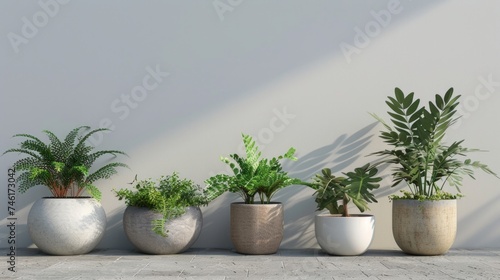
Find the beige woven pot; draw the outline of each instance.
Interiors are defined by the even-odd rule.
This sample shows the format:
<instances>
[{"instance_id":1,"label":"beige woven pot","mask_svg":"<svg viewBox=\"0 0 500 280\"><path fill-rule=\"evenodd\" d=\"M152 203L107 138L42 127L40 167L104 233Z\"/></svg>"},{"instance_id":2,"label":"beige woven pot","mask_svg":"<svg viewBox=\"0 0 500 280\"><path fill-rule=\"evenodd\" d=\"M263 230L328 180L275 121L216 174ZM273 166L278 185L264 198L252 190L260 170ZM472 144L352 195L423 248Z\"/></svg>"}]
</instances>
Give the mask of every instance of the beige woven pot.
<instances>
[{"instance_id":1,"label":"beige woven pot","mask_svg":"<svg viewBox=\"0 0 500 280\"><path fill-rule=\"evenodd\" d=\"M261 255L266 254L272 254L276 253L283 238L283 207L281 203L263 204L254 204L232 203L230 210L230 217L231 239L236 251L243 254Z\"/></svg>"},{"instance_id":2,"label":"beige woven pot","mask_svg":"<svg viewBox=\"0 0 500 280\"><path fill-rule=\"evenodd\" d=\"M393 234L396 242L401 249L406 253L416 255L440 255L445 253L450 249L454 242L457 228L457 205L456 200L424 201L411 200L393 200Z\"/></svg>"}]
</instances>

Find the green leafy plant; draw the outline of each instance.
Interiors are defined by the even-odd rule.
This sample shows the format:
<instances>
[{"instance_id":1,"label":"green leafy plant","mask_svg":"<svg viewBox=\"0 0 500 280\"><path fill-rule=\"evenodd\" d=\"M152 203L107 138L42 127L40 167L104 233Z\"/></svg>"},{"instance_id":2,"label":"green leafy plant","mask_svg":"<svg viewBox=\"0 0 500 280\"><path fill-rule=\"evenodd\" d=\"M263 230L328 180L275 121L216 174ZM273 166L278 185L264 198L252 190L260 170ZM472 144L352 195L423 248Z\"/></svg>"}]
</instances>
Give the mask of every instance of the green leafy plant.
<instances>
[{"instance_id":1,"label":"green leafy plant","mask_svg":"<svg viewBox=\"0 0 500 280\"><path fill-rule=\"evenodd\" d=\"M139 181L134 180L135 184L135 190L126 189L114 190L119 200L125 199L126 206L146 207L156 212L163 214L162 219L152 221L152 230L159 235L166 237L165 224L168 220L184 215L186 207L193 206L199 206L206 205L208 202L200 187L191 180L179 178L179 174L175 172L171 175L161 177L157 180L150 179Z\"/></svg>"},{"instance_id":2,"label":"green leafy plant","mask_svg":"<svg viewBox=\"0 0 500 280\"><path fill-rule=\"evenodd\" d=\"M237 154L231 154L229 158L221 157L221 161L229 165L234 175L220 174L213 176L205 181L207 186L206 193L210 200L214 199L227 191L239 194L246 204L253 204L255 196L258 195L261 203L266 204L270 203L273 196L277 191L285 187L296 184L304 184L301 180L289 177L287 172L283 171L280 159L298 160L294 156L295 150L292 146L285 154L271 159L261 158L261 152L252 137L248 135L242 134L243 141L246 153L246 157L242 157Z\"/></svg>"},{"instance_id":3,"label":"green leafy plant","mask_svg":"<svg viewBox=\"0 0 500 280\"><path fill-rule=\"evenodd\" d=\"M372 191L380 187L377 183L381 181L382 177L376 177L378 170L369 164L363 166L356 169L352 172L342 173L347 177L339 177L332 175L331 169L325 168L313 178L313 182L307 185L317 191L312 195L316 196L315 201L318 206L317 210L320 211L326 209L332 214L340 214L345 217L349 216L348 204L351 200L361 212L368 210L368 202L377 202Z\"/></svg>"},{"instance_id":4,"label":"green leafy plant","mask_svg":"<svg viewBox=\"0 0 500 280\"><path fill-rule=\"evenodd\" d=\"M100 179L107 179L117 173L116 167L128 167L125 164L116 162L108 163L93 171L90 170L95 164L96 160L105 155L117 156L119 154L126 154L116 150L106 150L93 152L94 147L86 144L89 137L95 133L108 130L109 129L101 128L92 130L87 126L81 126L70 131L62 142L53 132L46 130L42 131L49 137L49 142L45 143L38 138L28 134L17 134L12 137L28 138L20 143L20 147L7 150L3 154L15 152L28 155L28 157L16 161L13 165L14 169L23 172L16 178L19 185L19 191L23 193L32 187L39 185L44 185L48 187L54 197L78 197L82 195L84 190L99 201L101 197L101 192L93 183ZM78 135L85 130L91 130L82 135Z\"/></svg>"},{"instance_id":5,"label":"green leafy plant","mask_svg":"<svg viewBox=\"0 0 500 280\"><path fill-rule=\"evenodd\" d=\"M373 114L372 115L383 124L386 130L381 132L380 137L393 148L373 153L383 158L380 163L387 163L395 166L392 173L393 181L393 187L405 181L411 191L404 192L402 197L394 195L391 199L406 198L423 200L428 199L436 200L457 198L459 196L442 191L445 185L455 186L459 194L463 176L468 176L474 179L474 169L479 169L489 174L497 175L486 166L478 161L463 158L467 153L479 150L471 149L462 146L464 140L456 141L447 146L443 141L447 131L457 119L456 114L460 95L454 96L452 87L443 96L435 95L434 102L430 101L427 108L420 105L420 99L414 97L413 92L406 95L398 88L396 88L394 97L388 97L387 103L392 124L387 123L379 117Z\"/></svg>"}]
</instances>

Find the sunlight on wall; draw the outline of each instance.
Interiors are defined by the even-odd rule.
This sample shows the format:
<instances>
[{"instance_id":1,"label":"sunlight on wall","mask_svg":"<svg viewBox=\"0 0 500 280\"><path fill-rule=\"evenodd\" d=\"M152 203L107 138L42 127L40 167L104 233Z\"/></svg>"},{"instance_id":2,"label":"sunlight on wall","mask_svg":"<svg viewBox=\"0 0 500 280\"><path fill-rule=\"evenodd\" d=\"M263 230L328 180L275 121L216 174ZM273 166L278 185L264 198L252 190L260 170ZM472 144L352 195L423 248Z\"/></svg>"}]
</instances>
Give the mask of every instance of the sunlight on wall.
<instances>
[{"instance_id":1,"label":"sunlight on wall","mask_svg":"<svg viewBox=\"0 0 500 280\"><path fill-rule=\"evenodd\" d=\"M26 132L36 134L43 129L53 128L62 132L82 124L97 126L108 118L115 129L101 139L99 149L113 148L126 151L130 157L123 159L132 168L120 172L112 180L99 182L103 190L103 204L108 217L108 228L100 248L133 248L123 233L121 221L125 205L113 195L112 188L128 187L136 174L141 179L169 174L175 171L201 185L210 176L227 170L219 157L241 152L241 133L252 134L267 157L276 156L292 146L297 149L298 162L284 164L291 174L306 180L326 166L337 172L349 170L373 159L365 156L385 147L378 135L380 128L368 113L386 116L385 98L398 86L406 92L413 91L425 101L453 86L466 102L461 109L465 115L459 126L450 131L450 138L466 138L470 146L490 150L473 156L500 173L497 137L500 131L496 124L500 75L498 68L500 43L497 33L500 22L496 14L500 4L495 1L426 1L386 0L363 5L331 1L319 2L315 5L297 0L284 9L283 4L249 0L221 18L210 3L198 4L183 2L174 8L167 3L128 3L108 14L93 11L100 1L70 2L27 44L19 45L19 53L13 52L7 42L3 42L0 69L0 91L5 92L5 99L0 106L1 119L9 121L0 133L2 142L9 146L16 144L10 137L14 133ZM476 182L467 180L463 190L466 196L459 204L459 232L454 246L458 248L500 247L500 223L494 214L500 211L498 179L478 173ZM293 186L278 192L276 199L285 204L285 236L282 248L317 248L313 221L316 207L311 190L301 186ZM230 248L229 231L229 203L240 200L235 194L225 194L204 208L204 228L195 247ZM396 249L391 232L391 205L386 197L398 189L389 189L390 178L385 178L376 194L379 203L369 207L377 220L373 249ZM20 245L29 246L31 242L24 228L30 205L45 192L40 188L18 197L20 229L18 236ZM12 15L1 17L0 34L19 31L27 11L16 4L1 3L12 10ZM132 98L137 95L126 116L115 106L127 104L124 98ZM143 82L159 67L161 74L153 87ZM347 57L341 44L350 44L358 50ZM9 155L0 159L4 171L15 158ZM0 209L5 209L6 201L0 198ZM139 97L140 86L148 91ZM135 21L130 21L130 11L134 11ZM5 181L5 174L0 172L0 180ZM88 22L89 15L94 15L94 21ZM364 37L365 44L355 43Z\"/></svg>"}]
</instances>

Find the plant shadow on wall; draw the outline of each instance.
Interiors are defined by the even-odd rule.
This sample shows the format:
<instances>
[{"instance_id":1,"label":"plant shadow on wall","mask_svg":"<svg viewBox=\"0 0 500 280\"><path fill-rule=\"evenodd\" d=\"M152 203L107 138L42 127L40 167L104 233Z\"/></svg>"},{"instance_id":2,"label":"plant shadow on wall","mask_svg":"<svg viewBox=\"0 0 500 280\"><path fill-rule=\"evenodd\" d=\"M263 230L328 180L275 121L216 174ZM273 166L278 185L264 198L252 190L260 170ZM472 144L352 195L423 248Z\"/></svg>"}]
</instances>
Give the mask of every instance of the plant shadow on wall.
<instances>
[{"instance_id":1,"label":"plant shadow on wall","mask_svg":"<svg viewBox=\"0 0 500 280\"><path fill-rule=\"evenodd\" d=\"M346 56L355 61L365 49L389 28L412 16L423 14L437 3L404 0L395 10L402 12L395 14L390 12L387 6L389 2L400 2L387 0L365 5L359 5L341 1L324 1L319 5L312 5L306 1L294 3L293 8L299 13L268 13L259 18L259 25L255 25L255 21L246 19L249 9L268 11L283 11L283 5L278 2L246 3L224 14L225 20L214 27L207 23L203 28L188 36L178 44L170 44L172 36L176 38L178 31L173 32L156 19L167 18L165 11L175 12L165 4L164 9L158 9L148 12L156 16L149 26L163 36L154 39L155 44L147 44L151 53L161 52L168 55L165 64L178 66L171 67L164 66L162 61L160 73L172 72L172 75L165 79L158 90L148 92L147 99L136 97L136 87L111 102L110 112L101 119L104 126L116 126L117 133L121 133L123 138L134 139L122 147L131 152L137 143L143 143L162 136L175 134L194 120L206 121L206 116L221 111L262 88L272 85L285 76L292 74L332 55ZM187 10L199 10L195 5L184 0L180 6ZM164 121L160 130L143 123L153 123L159 120ZM191 18L187 17L178 26L191 26ZM217 20L217 9L207 10ZM222 40L204 40L206 36ZM348 44L347 50L343 51L342 45ZM258 26L274 26L274 28L262 28ZM142 84L138 83L137 87L145 88ZM101 138L109 137L102 133ZM190 42L187 46L181 42ZM147 105L147 114L143 111ZM112 58L116 54L109 54Z\"/></svg>"},{"instance_id":2,"label":"plant shadow on wall","mask_svg":"<svg viewBox=\"0 0 500 280\"><path fill-rule=\"evenodd\" d=\"M333 174L345 171L359 159L370 153L363 151L370 143L374 135L373 131L377 125L376 121L350 135L344 134L335 139L332 143L312 151L302 156L298 156L298 162L285 161L282 168L289 173L290 177L298 178L307 181L322 169L326 167L331 169ZM317 245L314 233L314 218L317 206L313 196L314 191L308 187L302 186L291 186L288 191L283 189L275 195L275 200L285 202L284 233L282 248L310 248ZM210 203L203 211L204 219L204 226L200 237L193 247L227 248L231 246L230 239L229 213L230 203L241 200L237 194L227 193ZM399 191L399 187L391 188L381 187L372 193L377 197L386 197L395 191ZM383 165L378 167L380 174L387 166Z\"/></svg>"},{"instance_id":3,"label":"plant shadow on wall","mask_svg":"<svg viewBox=\"0 0 500 280\"><path fill-rule=\"evenodd\" d=\"M307 181L324 168L330 168L333 174L344 172L350 167L360 158L364 157L370 153L363 151L370 144L373 137L372 131L378 124L375 122L364 127L351 135L345 134L340 136L330 144L319 148L305 155L299 157L297 164L287 163L284 166L291 176ZM285 234L282 246L284 248L309 248L317 245L314 233L314 215L317 214L316 210L317 206L313 196L314 190L307 187L295 186L292 188L301 188L301 191L286 191L278 193L276 196L280 201L287 201L287 207L285 210ZM394 189L386 188L382 187L373 192L376 198L385 197L394 192ZM380 174L388 165L384 165L378 167Z\"/></svg>"}]
</instances>

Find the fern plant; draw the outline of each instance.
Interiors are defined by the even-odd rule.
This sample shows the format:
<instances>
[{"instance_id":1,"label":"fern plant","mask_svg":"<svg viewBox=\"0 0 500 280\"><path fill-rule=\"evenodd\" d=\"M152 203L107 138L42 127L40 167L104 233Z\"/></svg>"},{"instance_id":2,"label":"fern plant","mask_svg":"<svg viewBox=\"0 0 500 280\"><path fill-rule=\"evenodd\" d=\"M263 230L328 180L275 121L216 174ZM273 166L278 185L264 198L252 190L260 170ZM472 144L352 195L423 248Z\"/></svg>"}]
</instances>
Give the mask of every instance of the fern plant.
<instances>
[{"instance_id":1,"label":"fern plant","mask_svg":"<svg viewBox=\"0 0 500 280\"><path fill-rule=\"evenodd\" d=\"M348 203L352 201L362 213L368 209L368 202L378 202L372 192L372 191L380 187L377 183L381 181L382 177L376 177L378 170L373 166L367 164L359 168L355 168L353 172L343 173L346 177L333 176L330 169L326 168L321 171L321 174L316 174L312 183L307 185L317 191L312 195L316 196L315 201L318 205L317 210L320 211L326 209L332 214L340 214L344 217L349 217Z\"/></svg>"},{"instance_id":2,"label":"fern plant","mask_svg":"<svg viewBox=\"0 0 500 280\"><path fill-rule=\"evenodd\" d=\"M28 157L16 161L13 165L16 171L22 171L17 178L19 185L19 190L22 194L34 186L41 185L47 186L54 197L80 197L86 190L89 195L100 201L101 196L101 192L93 183L100 179L107 179L117 173L116 167L127 167L127 165L117 162L108 163L93 171L91 169L95 165L96 160L106 155L111 155L115 157L120 154L125 155L123 152L116 150L105 150L93 152L94 146L87 145L86 141L95 133L108 130L109 129L101 128L92 130L87 126L81 126L70 131L64 140L59 139L55 134L47 130L42 131L48 136L50 142L46 143L31 134L17 134L12 137L21 137L26 139L20 143L20 147L7 150L3 153L19 153L28 155ZM89 131L81 135L80 132L85 130Z\"/></svg>"},{"instance_id":3,"label":"fern plant","mask_svg":"<svg viewBox=\"0 0 500 280\"><path fill-rule=\"evenodd\" d=\"M452 87L443 96L435 95L434 102L430 101L427 108L420 105L420 99L414 97L413 92L406 95L398 88L396 88L394 97L388 97L387 103L392 124L387 123L381 118L373 114L375 118L383 124L386 130L381 132L380 136L385 143L389 144L392 148L373 153L383 158L380 163L388 163L395 166L392 174L394 187L402 182L406 183L410 191L404 191L402 197L392 196L391 198L396 199L400 198L426 200L452 199L460 196L460 187L464 176L468 176L474 179L474 169L478 169L490 174L497 175L486 165L464 157L467 153L477 151L477 149L470 149L463 146L464 140L455 141L448 145L443 142L447 131L457 119L456 112L460 95L454 96ZM446 185L456 187L458 194L452 194L443 190Z\"/></svg>"},{"instance_id":4,"label":"fern plant","mask_svg":"<svg viewBox=\"0 0 500 280\"><path fill-rule=\"evenodd\" d=\"M148 208L163 215L162 219L152 220L152 230L159 235L166 237L168 232L165 229L165 223L169 220L184 215L186 207L207 205L208 201L202 192L201 188L191 180L179 178L179 174L175 172L169 176L163 176L156 180L150 179L139 181L134 180L135 184L135 190L126 189L114 190L119 200L125 199L126 205L131 206Z\"/></svg>"},{"instance_id":5,"label":"fern plant","mask_svg":"<svg viewBox=\"0 0 500 280\"><path fill-rule=\"evenodd\" d=\"M242 157L237 154L231 154L229 158L221 157L221 161L225 163L229 166L233 173L232 175L220 174L213 176L205 181L207 187L205 191L208 198L212 200L227 191L239 194L246 204L253 204L255 201L255 196L258 195L259 199L262 204L269 204L277 191L285 187L296 184L304 184L300 179L292 178L282 168L280 160L287 159L294 161L298 159L294 156L295 150L292 146L284 155L282 155L271 159L261 158L261 152L252 137L248 135L242 134L243 141L246 153L246 157Z\"/></svg>"}]
</instances>

